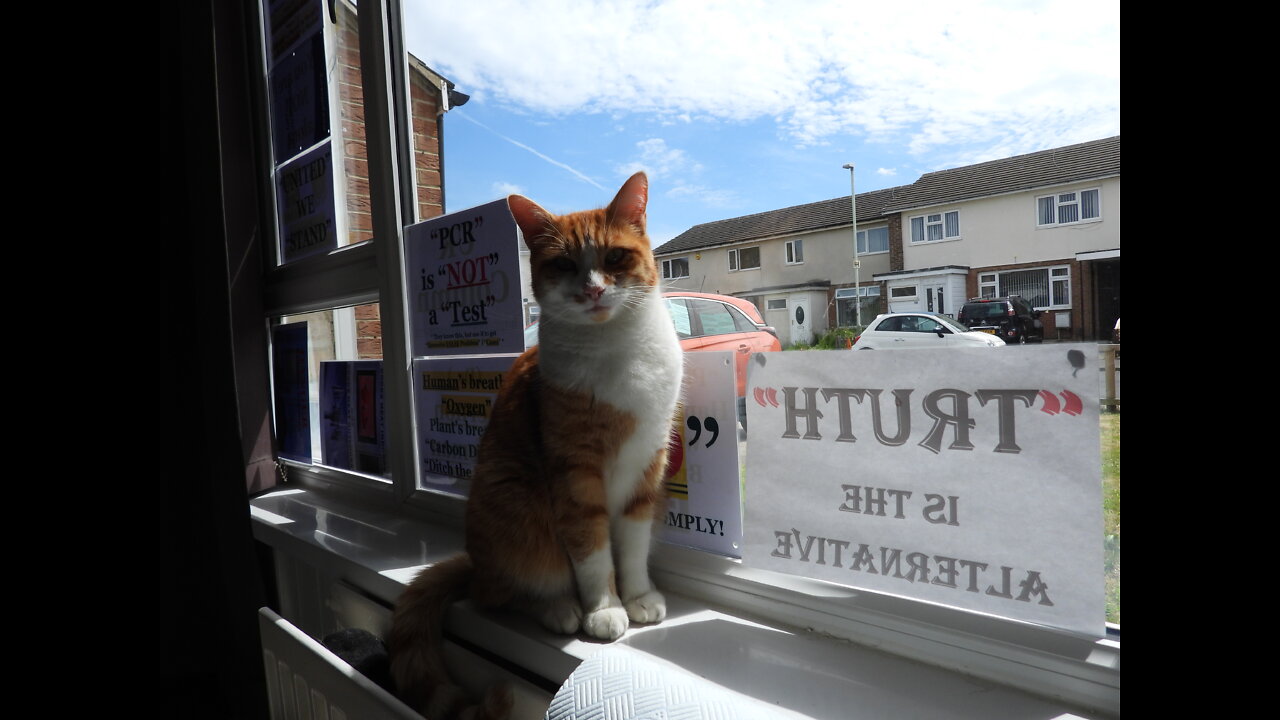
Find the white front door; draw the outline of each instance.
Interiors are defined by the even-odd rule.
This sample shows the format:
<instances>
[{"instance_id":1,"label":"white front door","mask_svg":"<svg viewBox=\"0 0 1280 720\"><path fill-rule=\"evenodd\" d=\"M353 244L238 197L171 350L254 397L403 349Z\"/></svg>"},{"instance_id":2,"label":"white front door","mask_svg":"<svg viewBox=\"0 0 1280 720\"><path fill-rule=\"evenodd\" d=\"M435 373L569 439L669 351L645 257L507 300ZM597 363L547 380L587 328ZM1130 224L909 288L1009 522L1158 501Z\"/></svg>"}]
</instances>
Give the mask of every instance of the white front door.
<instances>
[{"instance_id":1,"label":"white front door","mask_svg":"<svg viewBox=\"0 0 1280 720\"><path fill-rule=\"evenodd\" d=\"M792 294L788 299L790 322L790 339L792 343L802 342L809 343L813 342L812 320L810 316L809 301L807 294Z\"/></svg>"}]
</instances>

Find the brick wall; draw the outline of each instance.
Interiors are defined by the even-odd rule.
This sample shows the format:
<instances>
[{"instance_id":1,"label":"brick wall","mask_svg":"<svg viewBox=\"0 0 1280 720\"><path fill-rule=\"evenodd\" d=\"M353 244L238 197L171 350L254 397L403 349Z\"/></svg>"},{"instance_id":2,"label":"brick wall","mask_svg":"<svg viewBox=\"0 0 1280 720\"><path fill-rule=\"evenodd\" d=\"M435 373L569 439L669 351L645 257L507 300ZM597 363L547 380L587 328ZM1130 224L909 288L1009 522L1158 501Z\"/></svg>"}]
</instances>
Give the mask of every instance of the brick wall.
<instances>
[{"instance_id":1,"label":"brick wall","mask_svg":"<svg viewBox=\"0 0 1280 720\"><path fill-rule=\"evenodd\" d=\"M346 215L348 232L345 245L373 239L361 75L360 70L359 41L354 16L345 15L337 34L341 129L335 136L340 138L345 180ZM444 214L440 144L441 90L427 74L415 67L414 61L410 60L410 105L418 221ZM382 334L379 305L375 303L355 307L358 358L382 358Z\"/></svg>"}]
</instances>

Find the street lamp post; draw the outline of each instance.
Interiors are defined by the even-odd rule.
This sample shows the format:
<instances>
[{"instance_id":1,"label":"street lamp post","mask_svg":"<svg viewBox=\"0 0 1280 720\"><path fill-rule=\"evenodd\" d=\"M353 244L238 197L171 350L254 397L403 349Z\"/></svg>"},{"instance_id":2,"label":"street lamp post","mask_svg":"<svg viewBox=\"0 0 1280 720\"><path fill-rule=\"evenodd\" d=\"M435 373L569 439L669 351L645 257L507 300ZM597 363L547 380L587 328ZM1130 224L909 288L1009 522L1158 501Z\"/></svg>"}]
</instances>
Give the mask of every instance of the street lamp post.
<instances>
[{"instance_id":1,"label":"street lamp post","mask_svg":"<svg viewBox=\"0 0 1280 720\"><path fill-rule=\"evenodd\" d=\"M848 169L850 173L852 227L854 239L854 256L853 265L855 277L855 314L857 327L862 328L861 313L860 276L860 262L857 245L857 224L856 199L854 173L855 167L853 163L843 164L843 168Z\"/></svg>"}]
</instances>

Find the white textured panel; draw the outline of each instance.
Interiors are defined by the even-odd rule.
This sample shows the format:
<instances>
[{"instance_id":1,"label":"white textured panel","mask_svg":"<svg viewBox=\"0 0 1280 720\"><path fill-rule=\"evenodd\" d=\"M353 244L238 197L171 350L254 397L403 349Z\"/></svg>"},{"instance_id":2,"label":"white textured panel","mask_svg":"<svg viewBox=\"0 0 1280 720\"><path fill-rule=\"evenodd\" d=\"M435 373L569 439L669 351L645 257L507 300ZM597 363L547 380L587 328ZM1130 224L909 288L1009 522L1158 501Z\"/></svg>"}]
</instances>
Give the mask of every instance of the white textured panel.
<instances>
[{"instance_id":1,"label":"white textured panel","mask_svg":"<svg viewBox=\"0 0 1280 720\"><path fill-rule=\"evenodd\" d=\"M728 690L684 670L622 645L616 645L605 649L583 662L566 681L552 700L545 720L775 720L780 718L800 717L775 706Z\"/></svg>"},{"instance_id":2,"label":"white textured panel","mask_svg":"<svg viewBox=\"0 0 1280 720\"><path fill-rule=\"evenodd\" d=\"M259 612L265 664L273 720L345 720L349 717L361 720L422 720L420 716L355 670L320 644L268 609L264 608ZM277 685L278 693L272 690Z\"/></svg>"}]
</instances>

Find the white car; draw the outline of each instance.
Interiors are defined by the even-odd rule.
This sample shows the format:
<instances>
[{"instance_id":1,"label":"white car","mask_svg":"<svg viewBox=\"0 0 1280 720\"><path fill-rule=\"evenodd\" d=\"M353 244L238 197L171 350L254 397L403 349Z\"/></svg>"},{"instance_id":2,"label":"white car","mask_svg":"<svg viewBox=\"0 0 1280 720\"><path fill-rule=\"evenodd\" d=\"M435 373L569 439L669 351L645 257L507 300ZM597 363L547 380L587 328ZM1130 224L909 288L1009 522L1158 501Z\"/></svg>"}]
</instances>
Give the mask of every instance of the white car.
<instances>
[{"instance_id":1,"label":"white car","mask_svg":"<svg viewBox=\"0 0 1280 720\"><path fill-rule=\"evenodd\" d=\"M904 312L878 315L854 341L853 350L977 347L1002 347L1007 344L995 335L972 330L947 316L925 312Z\"/></svg>"}]
</instances>

